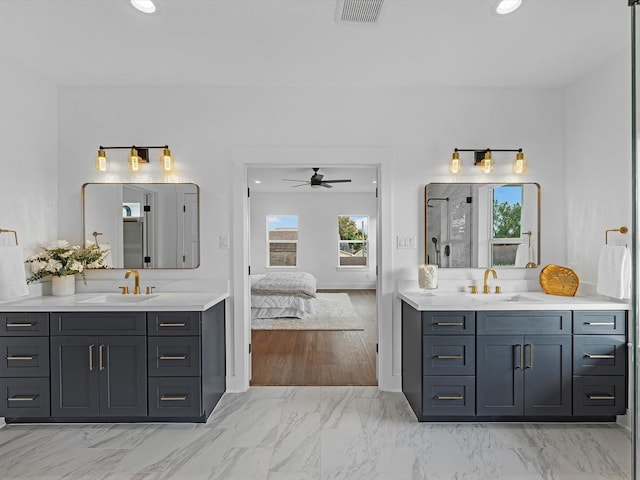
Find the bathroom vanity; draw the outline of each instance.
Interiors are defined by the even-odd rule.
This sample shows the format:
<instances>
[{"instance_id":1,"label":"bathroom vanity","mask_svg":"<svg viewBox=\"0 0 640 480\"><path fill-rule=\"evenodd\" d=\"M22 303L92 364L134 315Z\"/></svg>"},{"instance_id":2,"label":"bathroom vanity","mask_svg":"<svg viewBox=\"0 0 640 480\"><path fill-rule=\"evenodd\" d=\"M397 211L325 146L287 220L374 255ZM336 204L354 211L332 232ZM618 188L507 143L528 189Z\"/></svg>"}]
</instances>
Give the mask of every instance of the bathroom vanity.
<instances>
[{"instance_id":1,"label":"bathroom vanity","mask_svg":"<svg viewBox=\"0 0 640 480\"><path fill-rule=\"evenodd\" d=\"M0 349L2 356L0 367L0 416L4 416L7 423L36 422L205 422L225 390L225 299L228 295L223 293L214 294L166 293L153 295L79 294L67 297L35 297L0 305Z\"/></svg>"},{"instance_id":2,"label":"bathroom vanity","mask_svg":"<svg viewBox=\"0 0 640 480\"><path fill-rule=\"evenodd\" d=\"M562 297L540 293L473 295L460 292L426 295L416 290L399 291L402 302L402 389L419 421L615 421L616 415L625 415L627 400L627 304L576 297Z\"/></svg>"}]
</instances>

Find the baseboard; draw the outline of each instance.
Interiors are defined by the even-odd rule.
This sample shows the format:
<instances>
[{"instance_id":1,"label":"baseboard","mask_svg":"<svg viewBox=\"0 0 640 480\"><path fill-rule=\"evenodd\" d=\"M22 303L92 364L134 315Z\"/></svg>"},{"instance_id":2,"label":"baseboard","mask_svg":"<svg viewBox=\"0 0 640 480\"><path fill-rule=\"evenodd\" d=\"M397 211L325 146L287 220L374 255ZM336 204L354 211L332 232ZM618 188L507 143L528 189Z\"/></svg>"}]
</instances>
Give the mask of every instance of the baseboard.
<instances>
[{"instance_id":1,"label":"baseboard","mask_svg":"<svg viewBox=\"0 0 640 480\"><path fill-rule=\"evenodd\" d=\"M320 290L326 289L337 290L350 290L371 289L375 289L377 284L373 283L319 283L315 287Z\"/></svg>"}]
</instances>

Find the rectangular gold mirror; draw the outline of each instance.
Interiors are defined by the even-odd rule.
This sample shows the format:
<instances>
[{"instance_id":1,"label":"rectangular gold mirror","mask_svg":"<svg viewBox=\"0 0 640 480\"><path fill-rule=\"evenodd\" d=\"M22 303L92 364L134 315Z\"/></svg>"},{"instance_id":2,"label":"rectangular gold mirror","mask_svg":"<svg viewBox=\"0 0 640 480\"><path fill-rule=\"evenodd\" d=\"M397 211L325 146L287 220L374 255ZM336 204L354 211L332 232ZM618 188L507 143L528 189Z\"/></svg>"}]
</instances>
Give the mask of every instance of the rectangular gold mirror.
<instances>
[{"instance_id":1,"label":"rectangular gold mirror","mask_svg":"<svg viewBox=\"0 0 640 480\"><path fill-rule=\"evenodd\" d=\"M82 186L83 210L83 228L85 244L95 242L111 251L108 261L113 268L125 268L148 269L154 268L179 269L197 268L200 262L199 221L199 187L194 184L114 183L89 183Z\"/></svg>"},{"instance_id":2,"label":"rectangular gold mirror","mask_svg":"<svg viewBox=\"0 0 640 480\"><path fill-rule=\"evenodd\" d=\"M442 268L536 268L540 263L540 186L536 183L434 183L424 186L424 218L425 232L424 261L428 264L435 264Z\"/></svg>"}]
</instances>

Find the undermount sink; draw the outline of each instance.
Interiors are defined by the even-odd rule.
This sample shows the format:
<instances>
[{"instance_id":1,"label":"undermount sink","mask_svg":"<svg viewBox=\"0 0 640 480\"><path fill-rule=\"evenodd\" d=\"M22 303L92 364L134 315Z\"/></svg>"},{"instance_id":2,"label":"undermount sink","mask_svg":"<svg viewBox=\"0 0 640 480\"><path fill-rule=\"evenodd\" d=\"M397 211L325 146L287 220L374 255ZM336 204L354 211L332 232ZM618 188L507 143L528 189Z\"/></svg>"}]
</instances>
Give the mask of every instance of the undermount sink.
<instances>
[{"instance_id":1,"label":"undermount sink","mask_svg":"<svg viewBox=\"0 0 640 480\"><path fill-rule=\"evenodd\" d=\"M542 300L532 297L526 295L518 294L477 294L473 296L480 301L491 303L537 303L542 302Z\"/></svg>"},{"instance_id":2,"label":"undermount sink","mask_svg":"<svg viewBox=\"0 0 640 480\"><path fill-rule=\"evenodd\" d=\"M84 300L77 301L80 303L103 304L130 303L139 303L144 302L153 298L157 297L159 295L137 295L107 294L104 294Z\"/></svg>"}]
</instances>

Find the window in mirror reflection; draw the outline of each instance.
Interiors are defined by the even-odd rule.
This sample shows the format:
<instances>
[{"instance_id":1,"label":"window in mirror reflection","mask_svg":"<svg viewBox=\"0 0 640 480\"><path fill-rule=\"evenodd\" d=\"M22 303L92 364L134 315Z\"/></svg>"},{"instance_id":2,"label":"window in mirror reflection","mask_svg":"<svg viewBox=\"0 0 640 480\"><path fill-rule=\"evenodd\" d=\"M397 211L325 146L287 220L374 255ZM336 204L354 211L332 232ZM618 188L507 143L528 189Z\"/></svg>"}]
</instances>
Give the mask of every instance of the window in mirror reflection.
<instances>
[{"instance_id":1,"label":"window in mirror reflection","mask_svg":"<svg viewBox=\"0 0 640 480\"><path fill-rule=\"evenodd\" d=\"M522 212L523 202L523 185L506 185L493 188L492 193L492 237L490 245L491 266L497 267L516 266L516 254L521 241Z\"/></svg>"}]
</instances>

